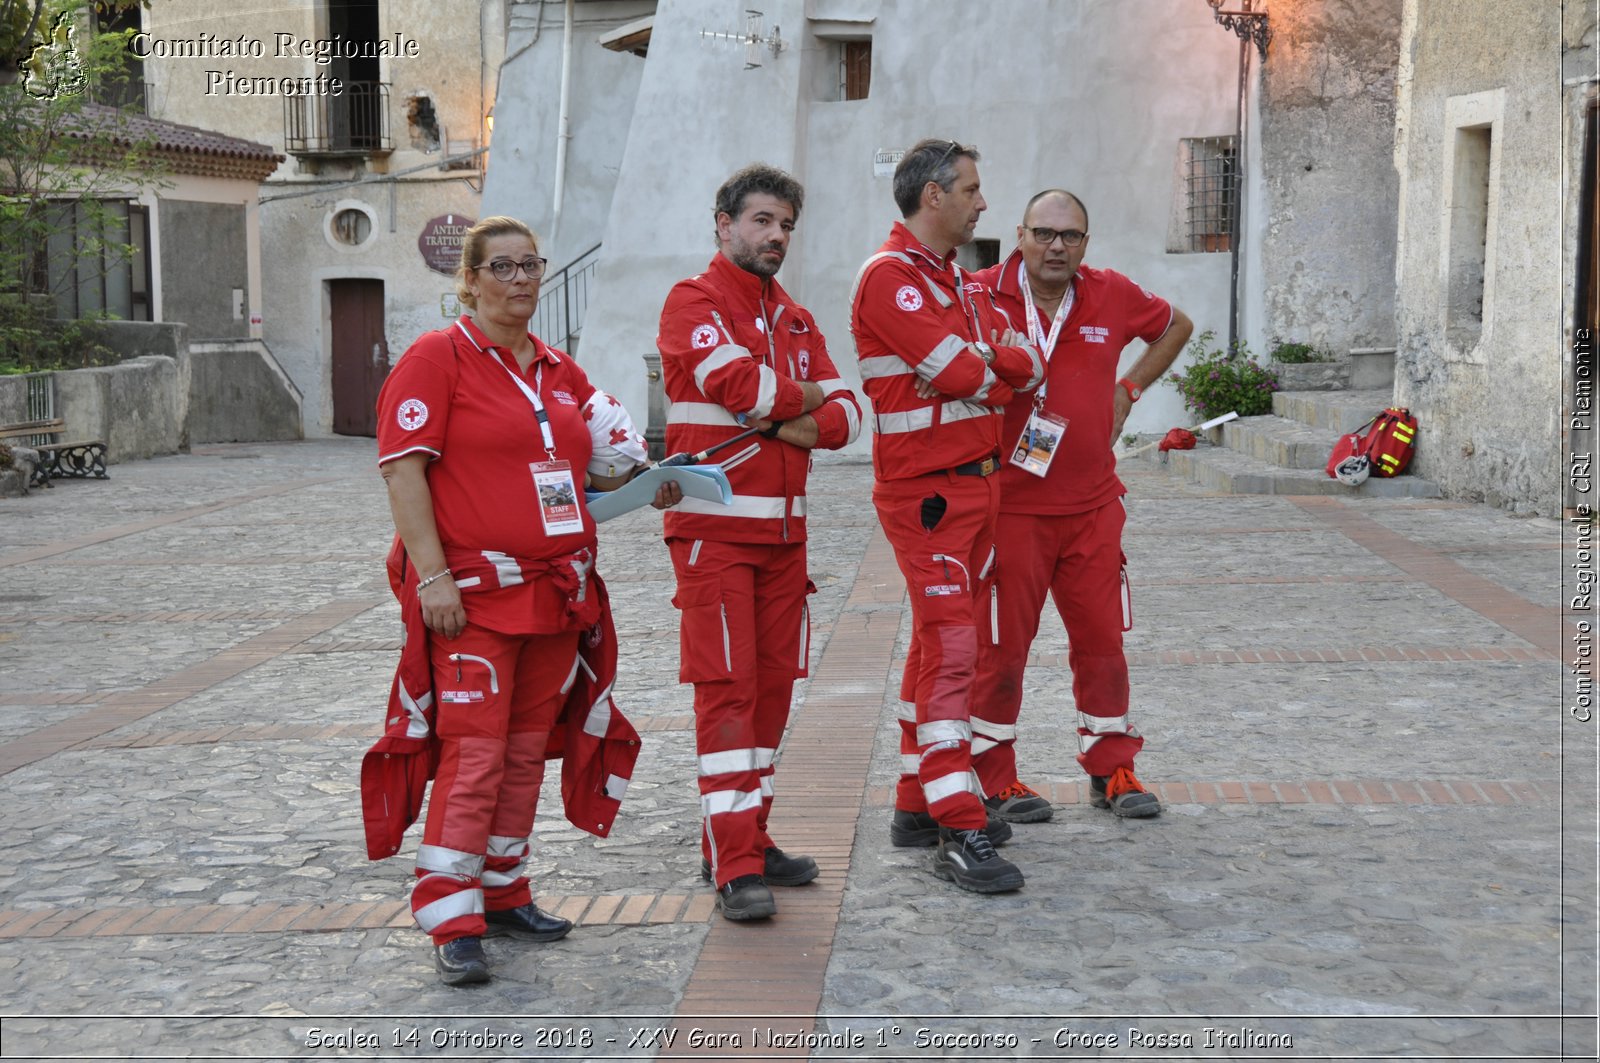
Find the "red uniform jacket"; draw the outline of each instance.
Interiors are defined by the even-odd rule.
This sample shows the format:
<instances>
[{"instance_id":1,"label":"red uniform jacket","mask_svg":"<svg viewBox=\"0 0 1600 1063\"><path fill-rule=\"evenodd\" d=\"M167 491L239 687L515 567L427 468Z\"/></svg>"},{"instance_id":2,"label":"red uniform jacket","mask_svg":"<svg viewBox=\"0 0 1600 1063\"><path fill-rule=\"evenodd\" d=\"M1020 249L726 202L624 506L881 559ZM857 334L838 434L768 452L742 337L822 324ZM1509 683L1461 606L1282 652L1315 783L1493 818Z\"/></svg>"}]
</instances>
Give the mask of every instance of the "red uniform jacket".
<instances>
[{"instance_id":1,"label":"red uniform jacket","mask_svg":"<svg viewBox=\"0 0 1600 1063\"><path fill-rule=\"evenodd\" d=\"M696 453L742 432L739 416L783 422L800 415L803 399L797 380L817 383L824 391L826 401L811 412L818 428L817 448L838 449L857 438L861 412L852 392L838 374L812 316L773 280L747 272L718 252L704 273L675 284L663 308L658 337L668 409L666 450ZM800 542L806 538L805 494L810 454L786 442L758 436L717 455L734 494L729 506L688 498L664 515L665 536L729 542L760 543Z\"/></svg>"},{"instance_id":2,"label":"red uniform jacket","mask_svg":"<svg viewBox=\"0 0 1600 1063\"><path fill-rule=\"evenodd\" d=\"M992 367L967 346L974 341L992 342L993 334L1013 327L986 288L963 277L951 254L939 258L898 221L882 247L861 269L852 298L852 330L856 339L864 391L873 402L876 433L873 450L875 474L881 481L908 478L979 460L1001 452L1002 408L1017 391L1031 390L1042 379L1042 361L1033 346L997 347ZM918 378L937 386L942 395L922 400L915 391Z\"/></svg>"},{"instance_id":3,"label":"red uniform jacket","mask_svg":"<svg viewBox=\"0 0 1600 1063\"><path fill-rule=\"evenodd\" d=\"M565 815L576 826L598 836L608 835L639 752L638 734L610 697L616 670L616 640L605 586L588 568L592 556L575 555L558 560L518 560L522 579L551 579L567 591L569 620L588 629L580 638L580 665L550 737L545 759L563 759L561 785ZM397 536L387 559L391 587L401 604L406 636L388 704L384 734L364 757L361 770L363 814L369 859L382 859L398 853L405 830L420 816L426 782L433 777L438 761L438 742L433 726L436 710L429 659L428 632L423 622L416 587L419 578ZM498 586L498 566L481 560L452 563L458 581L475 576L482 580L465 591Z\"/></svg>"}]
</instances>

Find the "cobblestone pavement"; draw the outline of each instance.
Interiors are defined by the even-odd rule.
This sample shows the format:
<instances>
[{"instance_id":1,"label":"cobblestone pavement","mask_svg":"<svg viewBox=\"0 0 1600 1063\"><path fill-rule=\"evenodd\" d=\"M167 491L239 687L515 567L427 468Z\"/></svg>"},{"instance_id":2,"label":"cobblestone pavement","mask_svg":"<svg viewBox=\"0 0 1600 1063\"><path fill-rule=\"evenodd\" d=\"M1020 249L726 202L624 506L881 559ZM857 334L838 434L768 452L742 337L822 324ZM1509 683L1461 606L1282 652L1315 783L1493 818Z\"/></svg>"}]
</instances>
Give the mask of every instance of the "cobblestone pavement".
<instances>
[{"instance_id":1,"label":"cobblestone pavement","mask_svg":"<svg viewBox=\"0 0 1600 1063\"><path fill-rule=\"evenodd\" d=\"M7 1058L952 1058L1595 1058L1595 725L1573 721L1563 701L1566 655L1559 523L1450 502L1210 496L1140 464L1127 472L1136 627L1128 636L1136 719L1148 738L1139 773L1168 803L1159 820L1123 822L1086 804L1076 753L1064 633L1047 615L1027 675L1020 755L1025 779L1060 805L1051 823L1019 826L1007 852L1028 876L1024 891L987 898L958 891L929 873L929 852L888 846L898 674L908 636L902 583L871 512L866 461L820 457L812 487L812 678L801 685L778 779L778 841L817 854L825 872L814 886L779 892L780 917L761 927L716 918L699 875L691 697L676 681L676 615L658 516L647 510L603 527L601 560L623 644L617 697L646 744L614 835L599 841L565 823L552 789L534 834L539 902L581 922L569 939L539 947L491 937L492 984L444 989L405 906L409 860L365 860L356 787L359 757L376 736L400 635L381 567L391 528L370 440L324 440L297 444L206 446L189 455L114 466L111 477L0 501L0 878L0 1054Z\"/></svg>"}]
</instances>

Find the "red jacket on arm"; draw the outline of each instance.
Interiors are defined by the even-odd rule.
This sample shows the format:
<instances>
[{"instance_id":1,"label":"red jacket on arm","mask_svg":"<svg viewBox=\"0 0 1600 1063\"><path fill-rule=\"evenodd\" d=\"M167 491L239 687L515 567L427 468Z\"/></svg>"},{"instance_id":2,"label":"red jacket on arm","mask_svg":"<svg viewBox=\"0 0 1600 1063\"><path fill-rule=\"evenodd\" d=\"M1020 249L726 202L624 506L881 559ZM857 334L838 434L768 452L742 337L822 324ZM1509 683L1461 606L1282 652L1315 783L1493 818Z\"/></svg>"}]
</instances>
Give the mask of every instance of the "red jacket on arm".
<instances>
[{"instance_id":1,"label":"red jacket on arm","mask_svg":"<svg viewBox=\"0 0 1600 1063\"><path fill-rule=\"evenodd\" d=\"M886 480L908 478L986 458L1001 451L1001 408L1019 391L1032 390L1042 377L1042 364L1033 346L996 346L992 367L967 345L1012 327L1011 321L981 284L965 282L950 253L939 259L898 221L884 245L863 267L852 297L852 330L856 339L864 390L873 403L876 432L873 451L876 477ZM942 395L924 400L915 393L918 378L930 382Z\"/></svg>"},{"instance_id":2,"label":"red jacket on arm","mask_svg":"<svg viewBox=\"0 0 1600 1063\"><path fill-rule=\"evenodd\" d=\"M1046 352L1045 409L1069 422L1056 457L1043 479L1007 463L1001 471L1001 512L1044 514L1071 514L1092 511L1127 492L1116 473L1112 445L1113 404L1120 357L1125 347L1136 338L1152 343L1165 333L1173 320L1172 305L1114 270L1080 267L1073 281L1073 304L1052 352ZM1000 305L1022 329L1028 325L1021 290L1025 266L1018 251L1003 263L973 276L993 290ZM1003 438L1009 446L1020 438L1035 398L1021 395L1006 405ZM1048 336L1051 321L1041 316L1039 328Z\"/></svg>"},{"instance_id":3,"label":"red jacket on arm","mask_svg":"<svg viewBox=\"0 0 1600 1063\"><path fill-rule=\"evenodd\" d=\"M802 414L802 381L817 383L826 400L810 413L818 426L817 448L837 449L856 439L860 424L860 406L834 366L812 316L775 281L745 271L718 252L704 273L675 284L663 308L658 337L668 409L665 447L670 452L699 452L745 430L738 417L785 422ZM688 497L664 515L665 537L752 543L800 542L805 540L805 494L810 452L784 441L756 436L717 455L734 493L729 507Z\"/></svg>"}]
</instances>

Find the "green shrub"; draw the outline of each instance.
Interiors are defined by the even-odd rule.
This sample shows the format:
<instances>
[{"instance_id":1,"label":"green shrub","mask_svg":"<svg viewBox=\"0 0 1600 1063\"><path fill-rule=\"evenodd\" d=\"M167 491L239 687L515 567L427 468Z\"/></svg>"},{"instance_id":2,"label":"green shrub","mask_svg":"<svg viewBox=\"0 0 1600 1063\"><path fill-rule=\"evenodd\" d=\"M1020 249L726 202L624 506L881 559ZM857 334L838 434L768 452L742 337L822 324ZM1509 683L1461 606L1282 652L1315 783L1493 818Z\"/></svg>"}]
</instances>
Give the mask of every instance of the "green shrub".
<instances>
[{"instance_id":1,"label":"green shrub","mask_svg":"<svg viewBox=\"0 0 1600 1063\"><path fill-rule=\"evenodd\" d=\"M1279 387L1276 376L1251 357L1245 344L1239 343L1231 353L1214 346L1214 333L1209 330L1192 339L1187 349L1191 362L1166 378L1182 394L1186 407L1206 420L1235 410L1241 417L1271 412L1272 393Z\"/></svg>"},{"instance_id":2,"label":"green shrub","mask_svg":"<svg viewBox=\"0 0 1600 1063\"><path fill-rule=\"evenodd\" d=\"M102 331L93 319L61 320L50 318L47 309L34 300L23 300L10 293L0 295L0 374L9 374L82 368L117 364L121 358L103 342Z\"/></svg>"},{"instance_id":3,"label":"green shrub","mask_svg":"<svg viewBox=\"0 0 1600 1063\"><path fill-rule=\"evenodd\" d=\"M1290 364L1312 363L1333 361L1333 355L1310 344L1285 342L1277 345L1271 352L1270 360L1280 363Z\"/></svg>"}]
</instances>

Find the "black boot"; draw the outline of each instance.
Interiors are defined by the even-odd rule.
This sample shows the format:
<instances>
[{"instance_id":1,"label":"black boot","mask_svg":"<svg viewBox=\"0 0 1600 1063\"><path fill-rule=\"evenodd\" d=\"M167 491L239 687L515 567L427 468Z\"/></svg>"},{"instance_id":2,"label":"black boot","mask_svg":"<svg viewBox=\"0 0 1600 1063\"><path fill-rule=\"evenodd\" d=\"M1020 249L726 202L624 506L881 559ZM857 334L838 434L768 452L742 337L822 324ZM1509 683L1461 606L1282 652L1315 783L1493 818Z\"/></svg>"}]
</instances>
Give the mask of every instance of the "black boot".
<instances>
[{"instance_id":1,"label":"black boot","mask_svg":"<svg viewBox=\"0 0 1600 1063\"><path fill-rule=\"evenodd\" d=\"M434 947L436 965L443 984L454 986L485 982L491 978L487 960L482 948L481 938L473 936L458 938Z\"/></svg>"}]
</instances>

